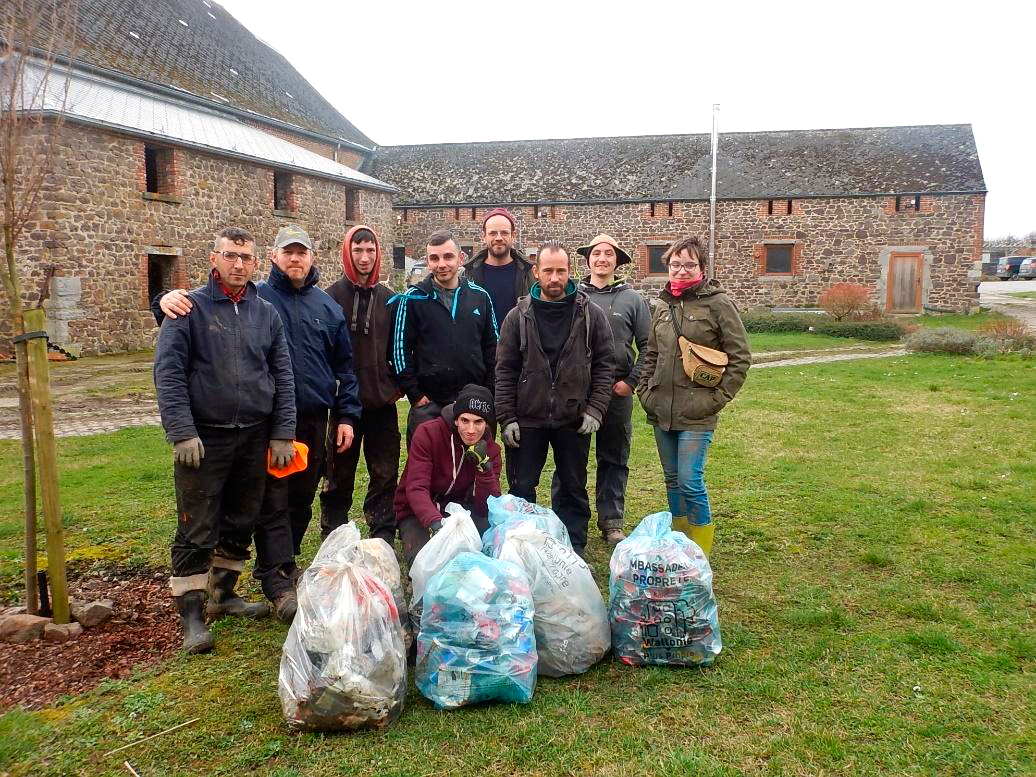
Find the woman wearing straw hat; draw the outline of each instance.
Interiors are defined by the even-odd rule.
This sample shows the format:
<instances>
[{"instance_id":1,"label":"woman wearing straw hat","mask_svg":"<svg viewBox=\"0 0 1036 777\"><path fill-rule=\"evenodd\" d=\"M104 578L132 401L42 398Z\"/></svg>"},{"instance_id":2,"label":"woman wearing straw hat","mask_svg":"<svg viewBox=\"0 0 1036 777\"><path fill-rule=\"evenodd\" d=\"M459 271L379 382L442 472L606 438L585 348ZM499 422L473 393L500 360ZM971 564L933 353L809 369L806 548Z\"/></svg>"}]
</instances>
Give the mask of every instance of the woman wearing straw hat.
<instances>
[{"instance_id":1,"label":"woman wearing straw hat","mask_svg":"<svg viewBox=\"0 0 1036 777\"><path fill-rule=\"evenodd\" d=\"M706 254L698 237L687 237L673 244L662 258L667 264L669 280L657 299L637 392L654 432L665 481L674 530L683 531L709 554L715 537L710 505L704 478L704 465L719 413L743 385L751 361L746 332L734 303L716 280L706 278Z\"/></svg>"}]
</instances>

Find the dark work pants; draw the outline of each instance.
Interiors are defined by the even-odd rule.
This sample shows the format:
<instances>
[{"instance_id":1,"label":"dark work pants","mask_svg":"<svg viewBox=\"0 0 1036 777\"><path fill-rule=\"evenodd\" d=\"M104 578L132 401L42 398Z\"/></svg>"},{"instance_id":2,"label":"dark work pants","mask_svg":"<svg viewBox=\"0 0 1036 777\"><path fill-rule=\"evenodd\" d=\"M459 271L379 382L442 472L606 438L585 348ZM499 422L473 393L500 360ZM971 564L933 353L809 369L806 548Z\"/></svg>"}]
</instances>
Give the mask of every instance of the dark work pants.
<instances>
[{"instance_id":1,"label":"dark work pants","mask_svg":"<svg viewBox=\"0 0 1036 777\"><path fill-rule=\"evenodd\" d=\"M338 453L333 445L329 445L325 487L320 495L321 507L321 531L323 538L348 521L353 501L355 478L362 445L369 481L363 504L363 511L371 537L380 538L392 545L395 539L396 525L393 503L398 477L401 439L396 404L391 404L385 407L363 410L359 423L355 425L353 444L343 453Z\"/></svg>"},{"instance_id":2,"label":"dark work pants","mask_svg":"<svg viewBox=\"0 0 1036 777\"><path fill-rule=\"evenodd\" d=\"M430 400L427 404L419 407L412 404L409 411L408 416L406 432L406 438L407 450L409 450L412 439L417 427L422 423L439 418L444 407Z\"/></svg>"},{"instance_id":3,"label":"dark work pants","mask_svg":"<svg viewBox=\"0 0 1036 777\"><path fill-rule=\"evenodd\" d=\"M623 529L625 495L629 473L628 462L631 448L633 397L623 397L613 394L601 427L596 434L595 447L596 469L595 497L597 513L597 524L602 534L609 529ZM552 483L552 499L556 502L560 486L559 472L555 471Z\"/></svg>"},{"instance_id":4,"label":"dark work pants","mask_svg":"<svg viewBox=\"0 0 1036 777\"><path fill-rule=\"evenodd\" d=\"M241 561L249 559L249 546L264 495L269 428L265 422L245 428L197 427L204 449L204 456L198 469L174 463L174 479L178 517L178 524L171 551L172 576L178 579L207 573L214 554L229 560Z\"/></svg>"},{"instance_id":5,"label":"dark work pants","mask_svg":"<svg viewBox=\"0 0 1036 777\"><path fill-rule=\"evenodd\" d=\"M520 445L517 450L516 482L511 485L510 493L532 502L536 501L536 491L549 448L553 450L555 465L560 487L557 493L552 495L552 508L567 528L573 548L582 556L587 540L587 530L591 513L586 486L590 436L578 434L576 425L555 429L532 428L520 425Z\"/></svg>"},{"instance_id":6,"label":"dark work pants","mask_svg":"<svg viewBox=\"0 0 1036 777\"><path fill-rule=\"evenodd\" d=\"M256 562L253 576L264 583L264 592L270 595L269 589L274 580L279 583L285 576L274 577L274 573L285 567L290 568L301 549L301 543L312 516L312 505L324 466L327 431L327 410L320 412L297 415L295 440L305 443L309 448L306 470L281 478L267 475L265 492L259 519L255 528Z\"/></svg>"},{"instance_id":7,"label":"dark work pants","mask_svg":"<svg viewBox=\"0 0 1036 777\"><path fill-rule=\"evenodd\" d=\"M416 517L411 516L399 522L399 531L403 546L403 554L408 566L412 565L419 551L427 544L431 537L430 531L422 525ZM481 536L489 527L488 516L479 516L472 513L473 523ZM472 504L461 504L464 508L470 511Z\"/></svg>"}]
</instances>

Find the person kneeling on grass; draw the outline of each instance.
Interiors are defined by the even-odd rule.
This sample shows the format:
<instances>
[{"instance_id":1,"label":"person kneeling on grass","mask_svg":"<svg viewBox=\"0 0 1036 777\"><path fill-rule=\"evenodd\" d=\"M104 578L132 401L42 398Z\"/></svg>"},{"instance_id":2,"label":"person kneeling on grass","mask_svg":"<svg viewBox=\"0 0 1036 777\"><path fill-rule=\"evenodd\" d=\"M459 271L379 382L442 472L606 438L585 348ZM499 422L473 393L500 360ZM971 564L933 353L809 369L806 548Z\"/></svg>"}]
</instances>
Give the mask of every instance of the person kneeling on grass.
<instances>
[{"instance_id":1,"label":"person kneeling on grass","mask_svg":"<svg viewBox=\"0 0 1036 777\"><path fill-rule=\"evenodd\" d=\"M469 511L480 534L488 528L488 496L500 496L500 448L493 438L495 415L493 395L487 388L469 383L460 392L455 402L443 408L441 416L418 425L409 449L407 461L395 495L395 510L405 558L408 564L412 564L417 554L439 528L448 503L456 502Z\"/></svg>"}]
</instances>

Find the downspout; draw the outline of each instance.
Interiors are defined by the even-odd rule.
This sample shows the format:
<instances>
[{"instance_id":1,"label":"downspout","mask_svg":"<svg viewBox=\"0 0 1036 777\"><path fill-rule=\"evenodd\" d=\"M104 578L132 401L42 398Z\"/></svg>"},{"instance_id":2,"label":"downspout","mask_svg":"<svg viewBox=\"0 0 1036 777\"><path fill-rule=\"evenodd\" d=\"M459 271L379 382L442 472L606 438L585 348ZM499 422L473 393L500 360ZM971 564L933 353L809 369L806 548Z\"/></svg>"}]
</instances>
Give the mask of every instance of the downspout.
<instances>
[{"instance_id":1,"label":"downspout","mask_svg":"<svg viewBox=\"0 0 1036 777\"><path fill-rule=\"evenodd\" d=\"M717 166L718 144L717 117L719 109L719 104L713 104L713 114L711 142L712 159L711 172L710 219L708 272L710 278L715 276L715 247L716 213Z\"/></svg>"}]
</instances>

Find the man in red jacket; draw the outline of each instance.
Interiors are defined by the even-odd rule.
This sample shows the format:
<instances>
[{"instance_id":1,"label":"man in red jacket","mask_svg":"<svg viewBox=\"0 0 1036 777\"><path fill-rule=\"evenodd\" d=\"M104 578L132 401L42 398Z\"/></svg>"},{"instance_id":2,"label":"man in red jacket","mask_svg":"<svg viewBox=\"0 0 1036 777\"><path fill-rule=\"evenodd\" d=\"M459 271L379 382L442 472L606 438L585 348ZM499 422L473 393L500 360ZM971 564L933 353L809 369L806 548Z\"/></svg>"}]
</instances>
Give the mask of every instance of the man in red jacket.
<instances>
[{"instance_id":1,"label":"man in red jacket","mask_svg":"<svg viewBox=\"0 0 1036 777\"><path fill-rule=\"evenodd\" d=\"M448 502L455 502L469 510L480 533L488 528L487 497L500 495L500 449L493 438L491 429L495 421L493 394L483 386L468 384L462 389L454 403L443 408L441 416L418 425L411 443L407 461L395 495L395 510L405 558L410 565L419 551L439 528Z\"/></svg>"}]
</instances>

